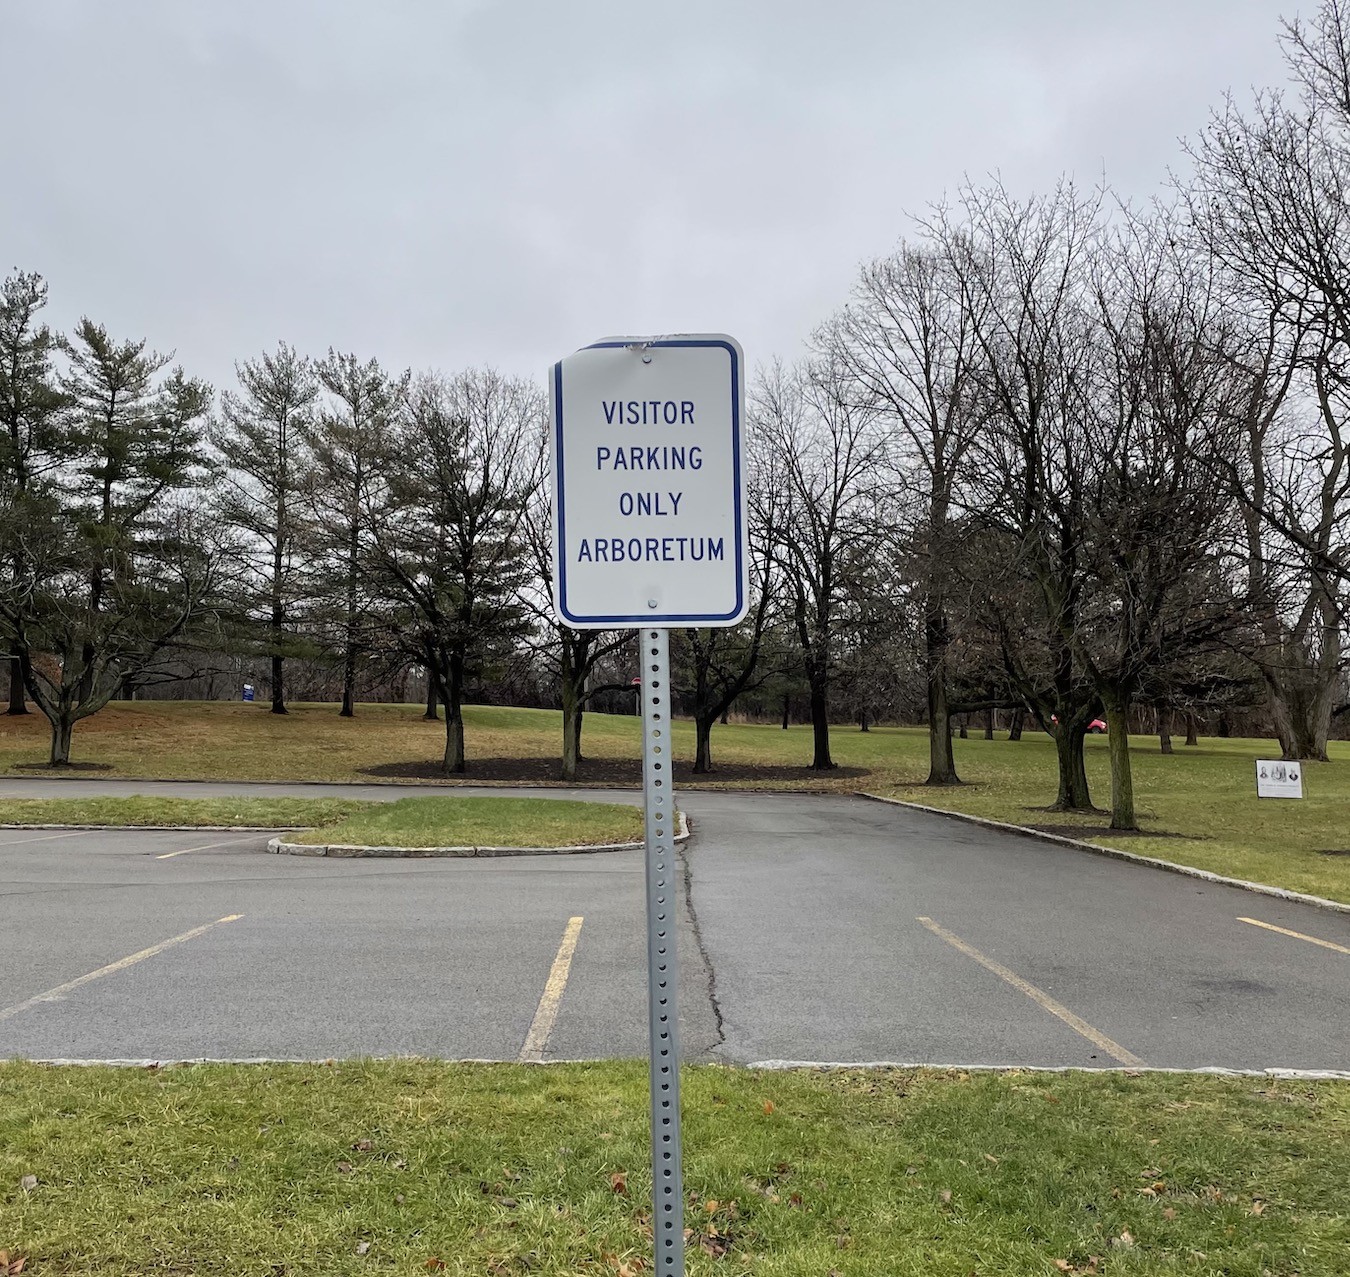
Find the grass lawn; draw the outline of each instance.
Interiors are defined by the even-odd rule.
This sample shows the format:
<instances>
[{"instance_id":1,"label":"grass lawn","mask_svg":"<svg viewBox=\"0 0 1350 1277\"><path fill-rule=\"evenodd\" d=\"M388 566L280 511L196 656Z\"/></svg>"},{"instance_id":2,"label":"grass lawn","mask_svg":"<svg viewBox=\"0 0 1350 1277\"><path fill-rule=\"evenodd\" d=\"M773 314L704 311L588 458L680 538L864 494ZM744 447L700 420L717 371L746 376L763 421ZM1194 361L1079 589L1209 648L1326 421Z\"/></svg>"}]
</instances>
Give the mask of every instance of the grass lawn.
<instances>
[{"instance_id":1,"label":"grass lawn","mask_svg":"<svg viewBox=\"0 0 1350 1277\"><path fill-rule=\"evenodd\" d=\"M510 797L495 798L434 797L403 799L395 802L364 804L364 809L342 821L300 834L293 841L314 844L373 845L419 847L458 846L519 846L536 847L577 846L638 841L643 837L643 814L638 808L613 804Z\"/></svg>"},{"instance_id":2,"label":"grass lawn","mask_svg":"<svg viewBox=\"0 0 1350 1277\"><path fill-rule=\"evenodd\" d=\"M124 798L0 799L0 824L43 823L146 826L237 825L268 829L315 825L293 839L300 842L423 847L481 845L545 847L629 842L642 839L643 819L640 809L613 804L522 798L445 797L411 798L391 802L343 799L244 798L200 799L137 796Z\"/></svg>"},{"instance_id":3,"label":"grass lawn","mask_svg":"<svg viewBox=\"0 0 1350 1277\"><path fill-rule=\"evenodd\" d=\"M444 1274L628 1277L651 1270L645 1068L630 1064L525 1067L358 1061L331 1065L178 1067L159 1071L0 1065L0 1246L35 1274ZM1345 1166L1350 1163L1350 1084L1172 1075L896 1073L771 1074L706 1067L685 1071L685 1148L689 1273L791 1277L1023 1277L1060 1274L1329 1277L1350 1272Z\"/></svg>"},{"instance_id":4,"label":"grass lawn","mask_svg":"<svg viewBox=\"0 0 1350 1277\"><path fill-rule=\"evenodd\" d=\"M129 797L78 797L58 799L0 798L0 824L48 823L82 825L181 826L246 826L269 829L336 823L378 804L369 801L349 799L243 798L239 797L196 799L140 795Z\"/></svg>"},{"instance_id":5,"label":"grass lawn","mask_svg":"<svg viewBox=\"0 0 1350 1277\"><path fill-rule=\"evenodd\" d=\"M837 727L832 737L838 772L810 773L810 729L734 724L713 730L713 753L718 772L699 783L751 788L863 789L1018 823L1077 827L1086 837L1157 857L1350 902L1350 856L1325 853L1350 851L1350 742L1332 742L1332 762L1305 768L1305 801L1257 800L1252 760L1277 753L1273 741L1205 739L1197 749L1177 744L1175 755L1162 756L1154 737L1135 738L1136 801L1146 831L1183 837L1122 837L1105 832L1103 819L1065 817L1039 810L1054 797L1056 760L1049 737L1031 730L1021 742L956 741L957 766L969 784L955 790L929 790L920 783L926 774L927 738L923 729ZM237 703L139 702L115 705L77 726L74 745L75 760L101 768L95 775L196 779L351 780L433 778L443 743L443 724L423 722L417 706L361 705L355 718L339 719L336 706L296 705L287 716L272 716L263 705ZM561 730L559 713L539 710L471 706L465 713L470 781L556 783ZM582 783L640 783L638 718L590 714L586 718ZM31 776L30 766L46 759L46 721L33 714L26 719L0 718L0 774ZM1097 803L1109 802L1107 750L1103 736L1088 740L1088 769ZM693 757L692 723L673 724L677 783L690 783L678 761Z\"/></svg>"}]
</instances>

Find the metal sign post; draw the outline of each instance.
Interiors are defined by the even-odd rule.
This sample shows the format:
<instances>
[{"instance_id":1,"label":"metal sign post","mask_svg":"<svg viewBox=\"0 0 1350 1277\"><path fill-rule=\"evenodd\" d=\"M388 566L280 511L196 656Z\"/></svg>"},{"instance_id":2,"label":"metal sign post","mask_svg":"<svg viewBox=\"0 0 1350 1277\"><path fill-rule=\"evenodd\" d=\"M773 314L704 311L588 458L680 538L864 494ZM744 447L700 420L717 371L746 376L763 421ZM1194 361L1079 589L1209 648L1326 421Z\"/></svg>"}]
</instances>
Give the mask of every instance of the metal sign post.
<instances>
[{"instance_id":1,"label":"metal sign post","mask_svg":"<svg viewBox=\"0 0 1350 1277\"><path fill-rule=\"evenodd\" d=\"M649 1042L655 1277L681 1277L684 1272L683 1199L681 1157L679 1064L680 1052L677 1002L678 972L676 948L677 880L674 839L676 817L671 770L668 675L668 632L659 628L640 631L643 679L643 738Z\"/></svg>"},{"instance_id":2,"label":"metal sign post","mask_svg":"<svg viewBox=\"0 0 1350 1277\"><path fill-rule=\"evenodd\" d=\"M744 397L741 347L725 334L688 334L648 338L609 338L573 353L551 369L554 587L554 614L572 628L637 627L640 665L632 684L642 690L654 1256L656 1277L684 1275L684 1219L681 1157L676 932L681 903L676 859L668 643L668 627L735 626L749 610L749 589L742 433Z\"/></svg>"}]
</instances>

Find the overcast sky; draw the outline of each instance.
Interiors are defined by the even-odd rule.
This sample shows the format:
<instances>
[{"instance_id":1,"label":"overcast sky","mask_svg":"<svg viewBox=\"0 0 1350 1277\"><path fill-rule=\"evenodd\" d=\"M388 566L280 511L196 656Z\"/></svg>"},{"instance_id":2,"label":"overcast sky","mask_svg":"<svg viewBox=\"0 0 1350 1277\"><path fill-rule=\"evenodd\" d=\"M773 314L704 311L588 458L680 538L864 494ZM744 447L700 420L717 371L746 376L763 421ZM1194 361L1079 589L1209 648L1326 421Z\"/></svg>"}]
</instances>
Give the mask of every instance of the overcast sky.
<instances>
[{"instance_id":1,"label":"overcast sky","mask_svg":"<svg viewBox=\"0 0 1350 1277\"><path fill-rule=\"evenodd\" d=\"M1103 172L1126 195L1148 197L1181 161L1177 138L1195 133L1225 90L1282 81L1277 18L1296 11L1297 0L891 0L664 0L660 3L340 0L0 0L0 266L40 270L52 285L51 321L64 328L82 313L179 356L190 372L230 385L233 361L285 339L314 354L331 345L400 366L457 368L478 361L533 375L562 354L604 334L723 330L739 337L752 361L796 353L813 326L845 298L858 262L893 248L913 213L972 176L998 171L1015 191L1045 190L1065 170L1090 183Z\"/></svg>"}]
</instances>

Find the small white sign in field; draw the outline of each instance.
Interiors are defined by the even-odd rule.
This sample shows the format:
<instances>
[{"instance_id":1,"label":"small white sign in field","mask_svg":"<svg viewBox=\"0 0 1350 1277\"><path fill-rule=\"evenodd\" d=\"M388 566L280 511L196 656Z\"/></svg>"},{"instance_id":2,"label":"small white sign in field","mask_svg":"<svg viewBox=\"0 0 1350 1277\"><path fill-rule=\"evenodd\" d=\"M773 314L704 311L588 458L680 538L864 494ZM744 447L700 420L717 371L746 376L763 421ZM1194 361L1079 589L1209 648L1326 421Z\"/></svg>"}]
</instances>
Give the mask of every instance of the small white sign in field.
<instances>
[{"instance_id":1,"label":"small white sign in field","mask_svg":"<svg viewBox=\"0 0 1350 1277\"><path fill-rule=\"evenodd\" d=\"M1258 797L1303 799L1302 768L1300 763L1280 760L1257 760L1256 767Z\"/></svg>"},{"instance_id":2,"label":"small white sign in field","mask_svg":"<svg viewBox=\"0 0 1350 1277\"><path fill-rule=\"evenodd\" d=\"M555 610L565 623L577 628L727 626L739 622L748 608L745 489L742 444L744 389L740 346L723 334L697 334L655 338L610 338L561 359L552 372L555 589Z\"/></svg>"}]
</instances>

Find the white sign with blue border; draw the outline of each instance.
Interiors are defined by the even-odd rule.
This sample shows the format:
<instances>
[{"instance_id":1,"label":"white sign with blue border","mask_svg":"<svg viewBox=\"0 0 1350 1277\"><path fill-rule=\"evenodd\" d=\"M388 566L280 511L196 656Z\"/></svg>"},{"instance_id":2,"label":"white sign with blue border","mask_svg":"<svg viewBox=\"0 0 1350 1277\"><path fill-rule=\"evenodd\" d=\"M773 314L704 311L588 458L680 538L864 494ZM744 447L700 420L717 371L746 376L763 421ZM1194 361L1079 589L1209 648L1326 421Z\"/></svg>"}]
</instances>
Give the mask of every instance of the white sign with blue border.
<instances>
[{"instance_id":1,"label":"white sign with blue border","mask_svg":"<svg viewBox=\"0 0 1350 1277\"><path fill-rule=\"evenodd\" d=\"M743 619L748 607L748 563L742 442L744 409L743 356L738 342L723 334L693 334L645 338L608 338L558 361L551 374L554 541L554 606L561 621L575 628L730 626Z\"/></svg>"}]
</instances>

